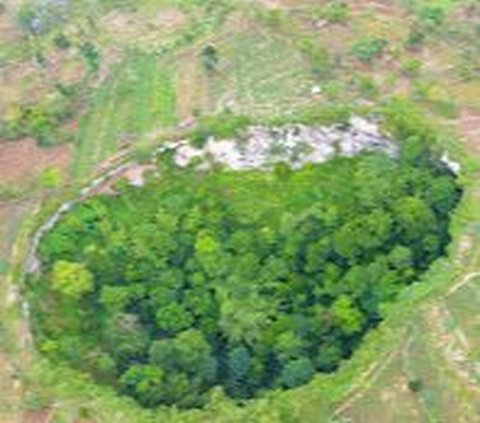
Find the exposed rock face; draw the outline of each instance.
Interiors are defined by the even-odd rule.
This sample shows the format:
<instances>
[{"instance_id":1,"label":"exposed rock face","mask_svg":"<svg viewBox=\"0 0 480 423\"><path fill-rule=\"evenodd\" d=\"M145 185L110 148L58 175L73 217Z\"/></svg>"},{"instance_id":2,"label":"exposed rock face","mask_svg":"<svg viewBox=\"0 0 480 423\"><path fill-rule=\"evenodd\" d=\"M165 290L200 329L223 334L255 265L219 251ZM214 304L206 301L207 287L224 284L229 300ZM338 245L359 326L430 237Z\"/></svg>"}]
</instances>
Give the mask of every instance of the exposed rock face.
<instances>
[{"instance_id":1,"label":"exposed rock face","mask_svg":"<svg viewBox=\"0 0 480 423\"><path fill-rule=\"evenodd\" d=\"M458 162L451 160L448 154L444 153L441 158L441 160L448 168L453 174L458 176L459 175L461 170L461 166Z\"/></svg>"},{"instance_id":2,"label":"exposed rock face","mask_svg":"<svg viewBox=\"0 0 480 423\"><path fill-rule=\"evenodd\" d=\"M263 168L268 168L276 163L285 162L295 169L300 167L307 163L322 163L336 155L351 157L366 151L381 151L393 157L397 154L397 147L391 140L381 134L376 124L359 117L353 117L347 127L335 126L325 126L287 125L280 127L254 126L249 127L241 139L228 139L218 140L211 137L202 149L192 147L186 140L168 147L175 150L175 161L178 166L184 167L190 164L194 160L199 161L204 164L209 161L223 165L234 170L243 170Z\"/></svg>"}]
</instances>

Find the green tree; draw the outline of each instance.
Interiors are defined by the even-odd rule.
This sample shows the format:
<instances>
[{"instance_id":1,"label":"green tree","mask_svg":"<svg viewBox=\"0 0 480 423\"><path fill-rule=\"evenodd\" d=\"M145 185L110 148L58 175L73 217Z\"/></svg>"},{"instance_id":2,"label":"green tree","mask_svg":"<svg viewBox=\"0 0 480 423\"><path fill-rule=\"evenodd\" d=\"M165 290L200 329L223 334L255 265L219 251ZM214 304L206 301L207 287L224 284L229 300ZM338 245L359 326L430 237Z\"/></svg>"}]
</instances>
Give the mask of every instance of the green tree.
<instances>
[{"instance_id":1,"label":"green tree","mask_svg":"<svg viewBox=\"0 0 480 423\"><path fill-rule=\"evenodd\" d=\"M144 357L148 349L150 342L149 336L147 331L141 324L138 317L134 314L120 313L109 318L105 323L105 329L102 334L102 340L104 345L110 354L116 361L118 366L122 367L132 360Z\"/></svg>"},{"instance_id":2,"label":"green tree","mask_svg":"<svg viewBox=\"0 0 480 423\"><path fill-rule=\"evenodd\" d=\"M143 405L151 407L158 405L165 394L165 382L166 376L164 371L159 367L148 365L135 364L128 369L120 378L120 384L124 390L135 397Z\"/></svg>"},{"instance_id":3,"label":"green tree","mask_svg":"<svg viewBox=\"0 0 480 423\"><path fill-rule=\"evenodd\" d=\"M319 371L330 372L336 369L339 364L342 357L342 352L341 348L338 343L333 339L328 339L327 341L319 346L318 351L314 358L314 362L315 366Z\"/></svg>"},{"instance_id":4,"label":"green tree","mask_svg":"<svg viewBox=\"0 0 480 423\"><path fill-rule=\"evenodd\" d=\"M308 358L303 357L303 358L293 360L287 363L283 369L280 376L279 381L281 385L287 388L294 388L298 386L302 385L309 381L314 376L315 370L311 362Z\"/></svg>"},{"instance_id":5,"label":"green tree","mask_svg":"<svg viewBox=\"0 0 480 423\"><path fill-rule=\"evenodd\" d=\"M364 321L364 316L349 296L342 295L333 303L332 310L333 316L341 331L348 335L356 334L363 329Z\"/></svg>"},{"instance_id":6,"label":"green tree","mask_svg":"<svg viewBox=\"0 0 480 423\"><path fill-rule=\"evenodd\" d=\"M157 310L156 315L156 324L159 329L171 335L177 333L190 327L193 323L194 319L190 313L183 305L175 303L171 303L164 306Z\"/></svg>"},{"instance_id":7,"label":"green tree","mask_svg":"<svg viewBox=\"0 0 480 423\"><path fill-rule=\"evenodd\" d=\"M93 290L94 286L94 281L93 276L87 268L83 264L59 260L54 264L52 272L52 288L69 298L77 299Z\"/></svg>"},{"instance_id":8,"label":"green tree","mask_svg":"<svg viewBox=\"0 0 480 423\"><path fill-rule=\"evenodd\" d=\"M246 397L250 394L249 383L249 377L252 367L252 356L248 349L244 346L239 346L228 352L228 378L227 387L230 393L238 397Z\"/></svg>"},{"instance_id":9,"label":"green tree","mask_svg":"<svg viewBox=\"0 0 480 423\"><path fill-rule=\"evenodd\" d=\"M420 239L435 228L436 224L436 217L424 200L416 197L406 197L397 201L395 205L394 214L400 235L406 242L411 242Z\"/></svg>"}]
</instances>

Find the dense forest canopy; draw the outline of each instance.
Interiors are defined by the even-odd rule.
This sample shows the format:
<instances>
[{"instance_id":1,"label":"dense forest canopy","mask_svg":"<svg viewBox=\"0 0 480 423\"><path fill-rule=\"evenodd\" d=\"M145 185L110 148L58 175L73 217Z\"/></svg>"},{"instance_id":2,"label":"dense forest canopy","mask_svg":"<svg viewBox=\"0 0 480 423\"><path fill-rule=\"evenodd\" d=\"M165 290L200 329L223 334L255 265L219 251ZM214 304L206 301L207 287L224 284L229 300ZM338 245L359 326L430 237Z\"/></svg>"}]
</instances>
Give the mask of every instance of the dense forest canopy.
<instances>
[{"instance_id":1,"label":"dense forest canopy","mask_svg":"<svg viewBox=\"0 0 480 423\"><path fill-rule=\"evenodd\" d=\"M399 157L392 158L382 154L365 154L352 158L336 158L322 165L309 165L295 172L281 164L271 172L252 171L246 172L181 170L159 163L160 178L153 178L142 188L122 186L121 195L93 197L69 214L46 236L41 246L43 273L31 291L38 346L48 355L92 375L94 379L134 398L143 406L174 405L184 408L202 406L211 387L220 385L232 397L245 400L271 388L290 389L306 383L317 373L334 371L342 359L350 357L365 333L382 319L382 305L393 301L401 289L412 282L443 252L449 241L449 216L462 193L454 177L422 141L414 137L403 142Z\"/></svg>"}]
</instances>

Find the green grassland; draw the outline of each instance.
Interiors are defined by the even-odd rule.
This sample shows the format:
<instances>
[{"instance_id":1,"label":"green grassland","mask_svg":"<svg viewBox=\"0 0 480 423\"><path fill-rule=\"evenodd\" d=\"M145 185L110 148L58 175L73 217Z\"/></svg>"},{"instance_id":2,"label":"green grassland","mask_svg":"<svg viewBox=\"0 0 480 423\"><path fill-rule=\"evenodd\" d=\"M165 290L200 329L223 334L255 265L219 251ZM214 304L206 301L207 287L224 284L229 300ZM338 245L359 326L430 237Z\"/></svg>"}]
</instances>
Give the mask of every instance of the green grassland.
<instances>
[{"instance_id":1,"label":"green grassland","mask_svg":"<svg viewBox=\"0 0 480 423\"><path fill-rule=\"evenodd\" d=\"M231 109L236 113L268 116L291 110L300 103L308 102L313 81L308 62L304 59L295 42L257 26L245 31L233 31L220 38L217 47L221 54L221 64L218 71L219 75L214 75L212 83L217 98L225 103L231 102Z\"/></svg>"},{"instance_id":2,"label":"green grassland","mask_svg":"<svg viewBox=\"0 0 480 423\"><path fill-rule=\"evenodd\" d=\"M173 84L173 76L168 67L160 65L158 59L153 55L134 53L116 67L111 76L106 79L94 94L87 113L80 121L76 144L75 159L72 170L74 177L80 177L88 174L92 167L114 153L121 145L143 137L147 132L164 128L168 128L175 124L175 94Z\"/></svg>"}]
</instances>

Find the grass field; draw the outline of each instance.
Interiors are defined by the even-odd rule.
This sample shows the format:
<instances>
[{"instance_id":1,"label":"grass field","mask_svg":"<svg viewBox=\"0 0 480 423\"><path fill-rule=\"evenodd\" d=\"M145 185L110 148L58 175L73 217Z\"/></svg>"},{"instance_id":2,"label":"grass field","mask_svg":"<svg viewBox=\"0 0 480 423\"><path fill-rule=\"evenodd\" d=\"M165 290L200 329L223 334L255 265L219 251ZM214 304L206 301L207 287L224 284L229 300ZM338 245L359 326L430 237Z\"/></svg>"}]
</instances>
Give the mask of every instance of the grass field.
<instances>
[{"instance_id":1,"label":"grass field","mask_svg":"<svg viewBox=\"0 0 480 423\"><path fill-rule=\"evenodd\" d=\"M155 56L138 53L132 53L122 62L118 65L109 78L104 81L92 98L86 114L80 121L72 170L74 177L82 177L88 175L94 166L112 154L121 146L142 138L147 132L170 127L175 124L175 96L173 75L167 67L159 65L158 60Z\"/></svg>"},{"instance_id":2,"label":"grass field","mask_svg":"<svg viewBox=\"0 0 480 423\"><path fill-rule=\"evenodd\" d=\"M217 47L221 55L221 62L218 74L213 77L213 81L215 96L224 107L230 105L233 110L241 114L254 114L269 115L292 109L293 106L308 103L313 82L308 63L303 58L295 42L273 34L259 27L253 27L246 31L234 31L220 38Z\"/></svg>"}]
</instances>

